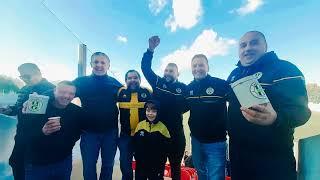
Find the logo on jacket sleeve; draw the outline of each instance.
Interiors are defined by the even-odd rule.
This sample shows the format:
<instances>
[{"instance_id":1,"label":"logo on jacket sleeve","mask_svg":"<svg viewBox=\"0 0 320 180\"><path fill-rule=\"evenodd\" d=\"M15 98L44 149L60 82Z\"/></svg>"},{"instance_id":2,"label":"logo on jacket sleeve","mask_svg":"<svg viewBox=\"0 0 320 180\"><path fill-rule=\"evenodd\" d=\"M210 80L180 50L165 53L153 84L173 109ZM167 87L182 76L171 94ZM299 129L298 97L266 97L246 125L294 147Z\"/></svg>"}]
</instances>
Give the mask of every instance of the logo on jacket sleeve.
<instances>
[{"instance_id":1,"label":"logo on jacket sleeve","mask_svg":"<svg viewBox=\"0 0 320 180\"><path fill-rule=\"evenodd\" d=\"M234 81L236 76L232 76L230 80L232 83Z\"/></svg>"},{"instance_id":2,"label":"logo on jacket sleeve","mask_svg":"<svg viewBox=\"0 0 320 180\"><path fill-rule=\"evenodd\" d=\"M140 131L140 135L139 133L140 136L144 136L144 131Z\"/></svg>"},{"instance_id":3,"label":"logo on jacket sleeve","mask_svg":"<svg viewBox=\"0 0 320 180\"><path fill-rule=\"evenodd\" d=\"M176 91L176 92L180 94L182 92L181 88L177 88Z\"/></svg>"},{"instance_id":4,"label":"logo on jacket sleeve","mask_svg":"<svg viewBox=\"0 0 320 180\"><path fill-rule=\"evenodd\" d=\"M163 86L163 89L167 89L167 88L166 84L163 84L162 88Z\"/></svg>"},{"instance_id":5,"label":"logo on jacket sleeve","mask_svg":"<svg viewBox=\"0 0 320 180\"><path fill-rule=\"evenodd\" d=\"M193 94L193 90L190 91L190 96L193 96L194 92Z\"/></svg>"},{"instance_id":6,"label":"logo on jacket sleeve","mask_svg":"<svg viewBox=\"0 0 320 180\"><path fill-rule=\"evenodd\" d=\"M206 89L206 93L209 95L212 95L214 93L214 89L211 87L210 87Z\"/></svg>"},{"instance_id":7,"label":"logo on jacket sleeve","mask_svg":"<svg viewBox=\"0 0 320 180\"><path fill-rule=\"evenodd\" d=\"M142 93L141 96L142 98L146 98L147 96L147 94L146 93Z\"/></svg>"}]
</instances>

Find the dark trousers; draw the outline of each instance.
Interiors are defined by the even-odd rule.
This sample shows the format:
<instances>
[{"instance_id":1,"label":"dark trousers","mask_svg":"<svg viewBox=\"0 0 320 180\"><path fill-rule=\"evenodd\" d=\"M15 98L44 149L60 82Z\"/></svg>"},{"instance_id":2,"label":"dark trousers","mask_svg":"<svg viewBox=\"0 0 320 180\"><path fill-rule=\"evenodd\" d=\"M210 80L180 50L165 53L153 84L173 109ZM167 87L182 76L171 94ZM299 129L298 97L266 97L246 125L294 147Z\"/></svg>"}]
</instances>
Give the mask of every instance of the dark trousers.
<instances>
[{"instance_id":1,"label":"dark trousers","mask_svg":"<svg viewBox=\"0 0 320 180\"><path fill-rule=\"evenodd\" d=\"M244 148L233 146L231 142L230 147L231 174L232 180L297 180L296 168L296 164L292 149L287 152L280 153L276 151L272 152L273 151L265 151L242 149Z\"/></svg>"},{"instance_id":2,"label":"dark trousers","mask_svg":"<svg viewBox=\"0 0 320 180\"><path fill-rule=\"evenodd\" d=\"M133 171L132 167L133 151L133 144L132 142L133 138L129 135L121 134L119 140L118 146L120 151L120 167L122 174L122 180L133 180Z\"/></svg>"},{"instance_id":3,"label":"dark trousers","mask_svg":"<svg viewBox=\"0 0 320 180\"><path fill-rule=\"evenodd\" d=\"M98 133L86 132L82 133L81 137L80 146L83 164L83 172L84 180L97 180L97 172L96 165L100 151L101 153L101 160L102 162L99 180L112 180L113 168L114 164L114 160L117 148L118 140L118 129L112 129L108 131L103 133Z\"/></svg>"},{"instance_id":4,"label":"dark trousers","mask_svg":"<svg viewBox=\"0 0 320 180\"><path fill-rule=\"evenodd\" d=\"M23 143L18 140L16 140L15 143L12 153L9 160L9 165L11 166L13 174L14 180L24 180L25 178L25 167L24 163L25 151L25 147Z\"/></svg>"},{"instance_id":5,"label":"dark trousers","mask_svg":"<svg viewBox=\"0 0 320 180\"><path fill-rule=\"evenodd\" d=\"M28 180L70 180L72 168L72 157L70 154L70 156L58 162L49 164L47 165L39 165L27 164L25 170L26 168L26 174L25 179Z\"/></svg>"},{"instance_id":6,"label":"dark trousers","mask_svg":"<svg viewBox=\"0 0 320 180\"><path fill-rule=\"evenodd\" d=\"M154 162L146 162L146 160L142 160L136 159L136 164L135 179L138 180L162 180L164 179L163 175L165 167L165 160L163 157L162 160L156 158Z\"/></svg>"},{"instance_id":7,"label":"dark trousers","mask_svg":"<svg viewBox=\"0 0 320 180\"><path fill-rule=\"evenodd\" d=\"M171 174L172 180L180 180L181 178L181 162L184 155L186 143L185 137L182 131L182 134L177 135L172 137L172 143L169 148L168 155L167 153L167 158L169 159L171 170Z\"/></svg>"}]
</instances>

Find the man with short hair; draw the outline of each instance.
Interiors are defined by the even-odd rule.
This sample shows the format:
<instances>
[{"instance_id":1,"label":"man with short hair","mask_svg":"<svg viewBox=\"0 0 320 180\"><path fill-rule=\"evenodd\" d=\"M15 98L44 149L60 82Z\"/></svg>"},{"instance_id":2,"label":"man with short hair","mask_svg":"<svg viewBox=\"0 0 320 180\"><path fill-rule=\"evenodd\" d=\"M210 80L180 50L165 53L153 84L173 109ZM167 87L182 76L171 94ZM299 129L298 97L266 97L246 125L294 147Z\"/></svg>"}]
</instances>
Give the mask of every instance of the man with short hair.
<instances>
[{"instance_id":1,"label":"man with short hair","mask_svg":"<svg viewBox=\"0 0 320 180\"><path fill-rule=\"evenodd\" d=\"M82 125L82 117L83 119L81 108L71 102L75 96L76 88L72 82L68 81L63 81L58 84L54 91L53 96L49 101L45 114L26 114L25 109L23 117L25 121L24 130L26 138L26 156L25 161L26 165L25 170L25 180L70 180L72 165L72 150L76 142L80 137Z\"/></svg>"},{"instance_id":2,"label":"man with short hair","mask_svg":"<svg viewBox=\"0 0 320 180\"><path fill-rule=\"evenodd\" d=\"M15 180L24 180L25 175L24 170L24 160L25 148L23 127L23 122L22 124L23 119L21 116L21 112L24 102L29 98L29 94L35 93L39 94L43 94L53 89L54 85L46 80L46 79L42 77L42 73L37 65L33 63L26 63L19 65L18 70L20 74L20 78L27 84L18 91L18 98L14 106L10 106L4 109L0 109L0 113L2 113L11 116L17 116L17 120L18 120L15 138L15 144L11 155L9 161L10 166L12 167L13 175Z\"/></svg>"},{"instance_id":3,"label":"man with short hair","mask_svg":"<svg viewBox=\"0 0 320 180\"><path fill-rule=\"evenodd\" d=\"M226 97L230 87L226 81L209 75L209 66L207 57L202 54L196 54L191 61L191 67L194 80L188 85L186 98L190 109L189 125L191 133L192 153L192 157L193 163L197 171L199 179L221 180L225 179L226 146L226 130L227 114Z\"/></svg>"},{"instance_id":4,"label":"man with short hair","mask_svg":"<svg viewBox=\"0 0 320 180\"><path fill-rule=\"evenodd\" d=\"M242 78L255 74L271 103L257 105L247 108L241 106L234 92L230 92L228 113L229 119L228 126L228 131L230 138L230 147L231 175L233 180L271 180L285 179L288 180L296 180L296 163L293 152L293 138L294 128L305 124L309 119L311 112L308 107L308 100L304 77L300 70L294 65L287 61L279 59L273 51L267 53L267 44L264 34L258 31L249 31L242 36L239 42L239 62L228 78L228 82L232 83Z\"/></svg>"},{"instance_id":5,"label":"man with short hair","mask_svg":"<svg viewBox=\"0 0 320 180\"><path fill-rule=\"evenodd\" d=\"M118 100L120 112L120 119L121 129L119 141L120 159L120 167L122 174L122 180L133 180L132 160L133 158L133 138L136 127L139 122L145 120L144 104L151 98L151 92L146 88L140 86L141 80L140 74L135 70L129 70L125 75L126 86L121 88L118 93Z\"/></svg>"},{"instance_id":6,"label":"man with short hair","mask_svg":"<svg viewBox=\"0 0 320 180\"><path fill-rule=\"evenodd\" d=\"M149 39L149 46L148 51L144 53L141 64L141 68L144 75L147 80L153 89L153 96L156 100L160 102L161 112L161 118L169 130L171 137L171 144L168 151L168 157L171 167L172 179L176 180L180 180L181 172L181 163L184 153L186 143L185 138L182 121L183 121L182 113L186 112L184 95L186 91L186 85L178 81L179 74L177 65L173 63L169 63L166 67L164 71L164 75L162 78L155 74L151 67L154 50L158 46L160 42L160 38L158 36L154 36Z\"/></svg>"},{"instance_id":7,"label":"man with short hair","mask_svg":"<svg viewBox=\"0 0 320 180\"><path fill-rule=\"evenodd\" d=\"M84 132L81 136L80 146L83 163L83 172L84 180L96 180L97 178L96 166L99 154L101 150L101 158L102 162L101 171L99 178L101 180L111 180L113 171L114 159L116 153L118 140L118 118L117 95L118 90L122 87L121 83L107 74L110 66L110 59L105 53L99 52L95 52L91 57L92 75L77 78L74 82L77 88L77 94L76 96L80 98L85 118L86 118Z\"/></svg>"}]
</instances>

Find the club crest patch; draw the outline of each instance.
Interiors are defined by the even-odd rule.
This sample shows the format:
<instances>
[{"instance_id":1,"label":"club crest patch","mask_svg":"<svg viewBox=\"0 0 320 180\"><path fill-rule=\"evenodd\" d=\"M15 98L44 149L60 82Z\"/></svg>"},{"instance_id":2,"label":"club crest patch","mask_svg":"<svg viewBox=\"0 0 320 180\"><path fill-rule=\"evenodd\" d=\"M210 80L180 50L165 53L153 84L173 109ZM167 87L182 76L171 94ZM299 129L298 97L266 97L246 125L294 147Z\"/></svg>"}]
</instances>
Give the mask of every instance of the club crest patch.
<instances>
[{"instance_id":1,"label":"club crest patch","mask_svg":"<svg viewBox=\"0 0 320 180\"><path fill-rule=\"evenodd\" d=\"M32 112L36 112L40 110L42 108L43 104L42 102L38 100L35 100L30 103L29 104L28 109Z\"/></svg>"},{"instance_id":2,"label":"club crest patch","mask_svg":"<svg viewBox=\"0 0 320 180\"><path fill-rule=\"evenodd\" d=\"M263 89L260 84L258 84L254 82L254 84L253 82L250 86L250 90L251 94L257 98L262 99L266 99L267 97Z\"/></svg>"},{"instance_id":3,"label":"club crest patch","mask_svg":"<svg viewBox=\"0 0 320 180\"><path fill-rule=\"evenodd\" d=\"M210 87L206 89L206 93L209 95L212 95L214 93L214 89L211 87Z\"/></svg>"}]
</instances>

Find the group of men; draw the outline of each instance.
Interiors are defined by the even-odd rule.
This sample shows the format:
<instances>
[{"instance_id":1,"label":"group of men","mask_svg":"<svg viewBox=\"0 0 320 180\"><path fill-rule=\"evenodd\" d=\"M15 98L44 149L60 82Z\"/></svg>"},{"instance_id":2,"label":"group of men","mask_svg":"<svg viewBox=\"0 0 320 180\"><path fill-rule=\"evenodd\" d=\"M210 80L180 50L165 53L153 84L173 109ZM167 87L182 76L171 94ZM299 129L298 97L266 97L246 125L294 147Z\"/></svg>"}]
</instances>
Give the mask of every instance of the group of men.
<instances>
[{"instance_id":1,"label":"group of men","mask_svg":"<svg viewBox=\"0 0 320 180\"><path fill-rule=\"evenodd\" d=\"M209 65L207 57L202 54L195 55L191 60L191 68L194 79L188 86L178 81L179 72L176 64L170 62L165 68L163 77L157 76L151 68L154 51L160 42L159 37L154 36L149 39L149 47L143 56L141 63L142 72L152 88L152 92L146 88L140 86L142 76L135 70L129 70L125 76L126 87L120 84L117 80L107 75L110 64L110 59L106 54L99 52L94 53L91 58L92 75L80 77L73 81L61 81L56 87L41 77L40 69L36 65L28 63L21 65L18 69L26 86L21 89L16 105L8 109L1 109L2 113L18 116L17 133L15 139L15 146L10 161L15 179L37 180L42 179L70 179L72 164L72 149L76 141L80 138L80 145L83 164L83 176L85 180L97 180L96 165L100 151L102 163L99 180L111 179L117 146L120 150L120 166L122 173L122 179L127 180L133 179L132 160L135 155L133 143L137 125L146 119L145 103L152 99L158 101L161 111L159 118L168 129L170 136L170 141L166 150L166 155L170 163L172 179L179 180L180 176L181 163L184 153L186 144L182 121L184 112L190 111L189 126L191 131L192 159L200 180L221 180L225 178L226 145L226 134L231 138L229 142L231 166L231 176L233 180L296 180L296 165L293 153L293 136L294 128L302 125L307 122L311 114L309 109L304 77L297 67L287 61L279 59L273 51L267 53L267 44L265 36L259 31L249 31L243 35L239 41L239 62L226 81L209 75ZM233 82L256 73L260 74L259 81L271 102L247 108L242 107L230 86ZM34 115L24 114L23 105L28 99L28 95L34 92L50 96L49 104L45 115ZM81 101L81 108L71 103L73 97L79 97ZM52 121L49 117L61 117L60 121ZM120 118L121 127L119 136L118 123Z\"/></svg>"}]
</instances>

